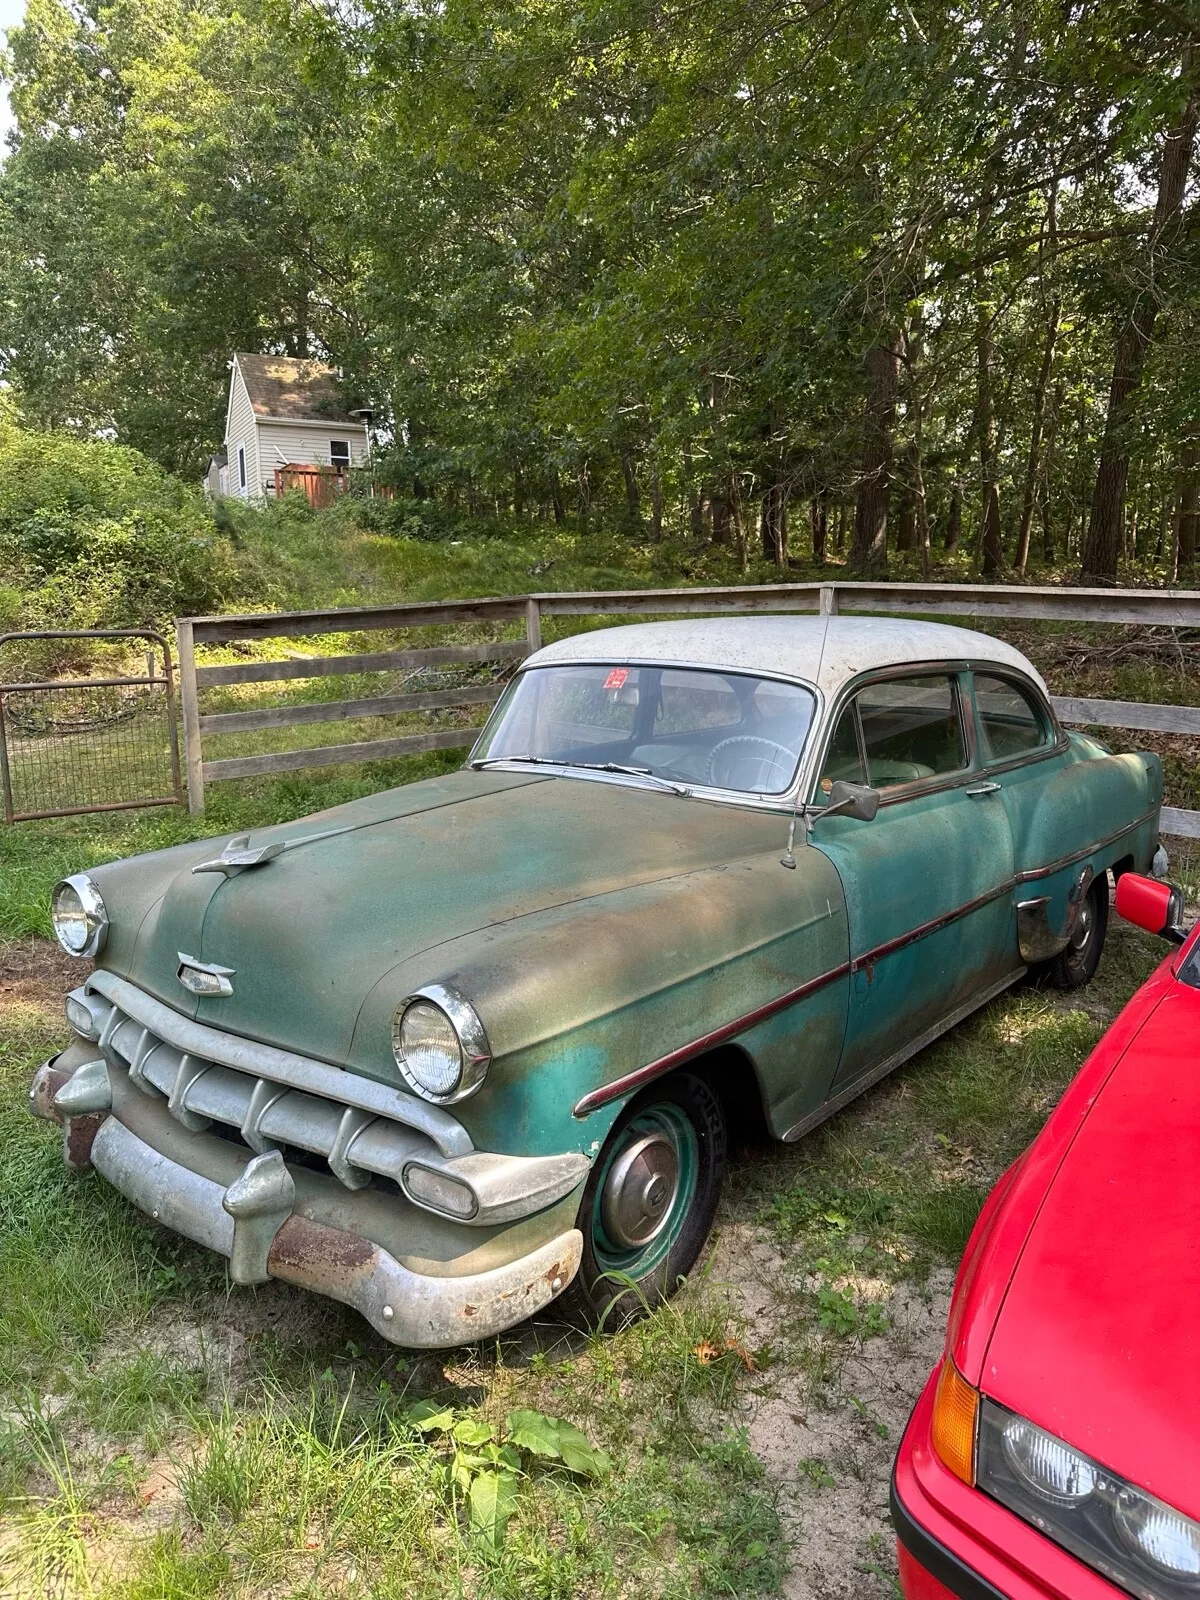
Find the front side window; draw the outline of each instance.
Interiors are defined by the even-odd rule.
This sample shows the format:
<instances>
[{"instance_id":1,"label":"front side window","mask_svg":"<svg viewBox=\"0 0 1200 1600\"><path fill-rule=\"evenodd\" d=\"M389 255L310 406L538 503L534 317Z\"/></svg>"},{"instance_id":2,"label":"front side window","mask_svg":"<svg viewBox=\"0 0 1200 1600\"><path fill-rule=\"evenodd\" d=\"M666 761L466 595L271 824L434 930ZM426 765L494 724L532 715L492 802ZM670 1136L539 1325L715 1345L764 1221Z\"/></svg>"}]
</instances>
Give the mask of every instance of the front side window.
<instances>
[{"instance_id":1,"label":"front side window","mask_svg":"<svg viewBox=\"0 0 1200 1600\"><path fill-rule=\"evenodd\" d=\"M830 795L834 782L841 780L862 784L866 782L858 736L856 705L852 702L842 711L827 752L819 783L819 800L822 804Z\"/></svg>"},{"instance_id":2,"label":"front side window","mask_svg":"<svg viewBox=\"0 0 1200 1600\"><path fill-rule=\"evenodd\" d=\"M1011 681L997 677L976 674L974 680L975 702L985 761L1002 761L1020 757L1045 747L1050 742L1050 731L1043 715L1028 696Z\"/></svg>"},{"instance_id":3,"label":"front side window","mask_svg":"<svg viewBox=\"0 0 1200 1600\"><path fill-rule=\"evenodd\" d=\"M709 669L607 664L564 664L528 669L510 685L481 736L471 761L526 760L581 767L621 766L676 783L725 789L747 794L778 795L791 785L813 718L815 698L807 688L750 675Z\"/></svg>"},{"instance_id":4,"label":"front side window","mask_svg":"<svg viewBox=\"0 0 1200 1600\"><path fill-rule=\"evenodd\" d=\"M870 784L880 790L960 771L968 765L957 700L957 685L950 676L930 675L871 683L858 692L857 701Z\"/></svg>"}]
</instances>

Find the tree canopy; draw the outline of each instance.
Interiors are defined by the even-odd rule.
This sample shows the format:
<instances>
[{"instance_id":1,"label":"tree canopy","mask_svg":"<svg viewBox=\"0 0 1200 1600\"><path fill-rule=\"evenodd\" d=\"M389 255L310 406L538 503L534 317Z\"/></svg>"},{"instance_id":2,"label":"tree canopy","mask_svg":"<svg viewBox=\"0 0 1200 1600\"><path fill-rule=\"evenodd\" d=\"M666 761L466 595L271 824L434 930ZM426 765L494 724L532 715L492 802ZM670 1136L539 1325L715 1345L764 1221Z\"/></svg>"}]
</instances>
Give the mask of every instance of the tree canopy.
<instances>
[{"instance_id":1,"label":"tree canopy","mask_svg":"<svg viewBox=\"0 0 1200 1600\"><path fill-rule=\"evenodd\" d=\"M1055 560L1110 582L1124 560L1168 576L1193 564L1200 486L1200 242L1193 174L1200 101L1200 2L1144 0L539 0L32 0L6 57L17 125L0 179L0 360L29 420L114 436L189 472L222 439L227 359L233 348L325 355L392 438L384 467L407 494L557 517L620 519L645 539L673 520L716 542L758 541L782 566L802 520L818 557L839 546L859 571L881 568L890 550L973 549L984 573Z\"/></svg>"}]
</instances>

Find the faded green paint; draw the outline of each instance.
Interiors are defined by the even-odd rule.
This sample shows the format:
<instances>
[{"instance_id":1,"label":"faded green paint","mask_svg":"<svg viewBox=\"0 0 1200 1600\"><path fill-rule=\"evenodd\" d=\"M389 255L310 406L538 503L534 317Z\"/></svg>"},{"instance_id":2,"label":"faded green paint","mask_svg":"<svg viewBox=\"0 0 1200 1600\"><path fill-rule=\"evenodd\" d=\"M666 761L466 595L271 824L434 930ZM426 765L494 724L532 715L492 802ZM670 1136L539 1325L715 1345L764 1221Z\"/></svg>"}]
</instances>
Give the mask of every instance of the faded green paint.
<instances>
[{"instance_id":1,"label":"faded green paint","mask_svg":"<svg viewBox=\"0 0 1200 1600\"><path fill-rule=\"evenodd\" d=\"M221 852L213 839L95 870L113 925L102 962L188 1017L400 1086L389 1037L396 1005L422 983L450 982L471 1000L487 1029L494 1059L481 1091L453 1108L479 1149L523 1155L599 1149L620 1110L620 1099L580 1119L572 1111L581 1097L748 1018L734 1042L744 1066L743 1095L760 1098L777 1136L819 1113L823 1103L1018 968L1015 903L1038 892L1051 895L1051 924L1065 923L1068 893L1085 861L1099 871L1127 857L1144 869L1158 839L1155 810L1162 797L1161 767L1154 756L1115 756L1077 735L1039 759L989 771L979 759L957 782L931 792L889 795L874 822L819 819L792 872L780 866L787 814L582 778L467 771L382 794L254 836L296 845L266 864L232 877L191 870ZM342 1214L417 1271L522 1249L545 1231L540 1220L484 1239L395 1198L344 1195L332 1178L313 1188L313 1217ZM223 1172L236 1148L219 1139L189 1135L134 1093L127 1114L161 1141ZM195 1001L176 981L178 952L235 969L233 997ZM756 1021L753 1015L808 983L812 992ZM892 951L880 949L941 918L951 919ZM1000 787L976 797L966 791L986 778Z\"/></svg>"}]
</instances>

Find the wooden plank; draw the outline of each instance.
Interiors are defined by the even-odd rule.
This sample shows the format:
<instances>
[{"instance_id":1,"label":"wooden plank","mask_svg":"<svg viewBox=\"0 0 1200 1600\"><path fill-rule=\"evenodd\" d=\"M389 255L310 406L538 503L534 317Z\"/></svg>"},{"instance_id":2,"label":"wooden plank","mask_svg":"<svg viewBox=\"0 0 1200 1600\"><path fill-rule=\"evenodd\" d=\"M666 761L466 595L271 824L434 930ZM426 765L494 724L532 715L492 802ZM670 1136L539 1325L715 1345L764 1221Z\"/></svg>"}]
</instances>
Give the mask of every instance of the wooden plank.
<instances>
[{"instance_id":1,"label":"wooden plank","mask_svg":"<svg viewBox=\"0 0 1200 1600\"><path fill-rule=\"evenodd\" d=\"M1195 707L1060 697L1052 697L1052 703L1061 721L1075 724L1160 732L1200 737L1200 708Z\"/></svg>"},{"instance_id":2,"label":"wooden plank","mask_svg":"<svg viewBox=\"0 0 1200 1600\"><path fill-rule=\"evenodd\" d=\"M464 688L331 702L306 703L239 712L206 714L200 717L200 732L207 734L246 732L285 727L469 705L493 704L504 690L504 684L486 684Z\"/></svg>"},{"instance_id":3,"label":"wooden plank","mask_svg":"<svg viewBox=\"0 0 1200 1600\"><path fill-rule=\"evenodd\" d=\"M1200 838L1200 811L1188 810L1164 806L1161 810L1160 821L1160 833L1174 837Z\"/></svg>"},{"instance_id":4,"label":"wooden plank","mask_svg":"<svg viewBox=\"0 0 1200 1600\"><path fill-rule=\"evenodd\" d=\"M252 662L196 668L195 676L198 687L237 683L268 682L361 672L410 670L425 667L524 659L528 651L527 643L520 641L467 646L451 646L353 655L298 657L283 660Z\"/></svg>"},{"instance_id":5,"label":"wooden plank","mask_svg":"<svg viewBox=\"0 0 1200 1600\"><path fill-rule=\"evenodd\" d=\"M536 596L542 617L549 615L645 615L674 614L715 616L746 613L773 614L793 612L818 613L821 587L815 584L796 585L737 586L730 588L710 588L603 592Z\"/></svg>"},{"instance_id":6,"label":"wooden plank","mask_svg":"<svg viewBox=\"0 0 1200 1600\"><path fill-rule=\"evenodd\" d=\"M320 611L280 612L195 618L191 619L195 642L207 644L259 638L296 637L335 632L359 632L482 621L524 621L526 596L488 597L374 607L340 608Z\"/></svg>"},{"instance_id":7,"label":"wooden plank","mask_svg":"<svg viewBox=\"0 0 1200 1600\"><path fill-rule=\"evenodd\" d=\"M971 618L977 616L1177 627L1200 627L1200 593L1189 591L1122 590L992 585L944 585L837 583L836 589L841 613L900 613Z\"/></svg>"},{"instance_id":8,"label":"wooden plank","mask_svg":"<svg viewBox=\"0 0 1200 1600\"><path fill-rule=\"evenodd\" d=\"M197 671L195 664L193 631L191 622L185 619L177 623L177 658L184 737L185 765L189 810L192 815L203 814L205 806L203 761L198 704Z\"/></svg>"},{"instance_id":9,"label":"wooden plank","mask_svg":"<svg viewBox=\"0 0 1200 1600\"><path fill-rule=\"evenodd\" d=\"M341 745L318 747L204 762L204 776L206 782L293 771L342 763L355 763L436 750L470 747L481 730L477 727Z\"/></svg>"},{"instance_id":10,"label":"wooden plank","mask_svg":"<svg viewBox=\"0 0 1200 1600\"><path fill-rule=\"evenodd\" d=\"M817 611L821 592L837 611L1026 618L1182 627L1200 626L1200 591L1087 588L1000 584L903 584L828 582L546 593L307 612L273 613L191 619L196 642L217 643L231 640L430 626L455 622L526 620L530 602L536 602L542 615L568 615Z\"/></svg>"}]
</instances>

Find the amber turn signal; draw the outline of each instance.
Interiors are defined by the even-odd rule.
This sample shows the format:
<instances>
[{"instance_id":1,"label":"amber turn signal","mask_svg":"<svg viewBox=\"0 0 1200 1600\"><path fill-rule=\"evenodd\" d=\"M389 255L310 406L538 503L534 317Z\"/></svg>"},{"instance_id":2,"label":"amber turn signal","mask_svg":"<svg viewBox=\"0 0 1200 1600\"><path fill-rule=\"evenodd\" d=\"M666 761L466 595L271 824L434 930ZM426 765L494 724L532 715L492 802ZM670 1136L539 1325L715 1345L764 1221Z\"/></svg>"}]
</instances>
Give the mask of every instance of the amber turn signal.
<instances>
[{"instance_id":1,"label":"amber turn signal","mask_svg":"<svg viewBox=\"0 0 1200 1600\"><path fill-rule=\"evenodd\" d=\"M969 1485L975 1486L975 1451L979 1393L961 1376L948 1355L943 1361L936 1388L932 1422L932 1441L936 1453L949 1470Z\"/></svg>"}]
</instances>

